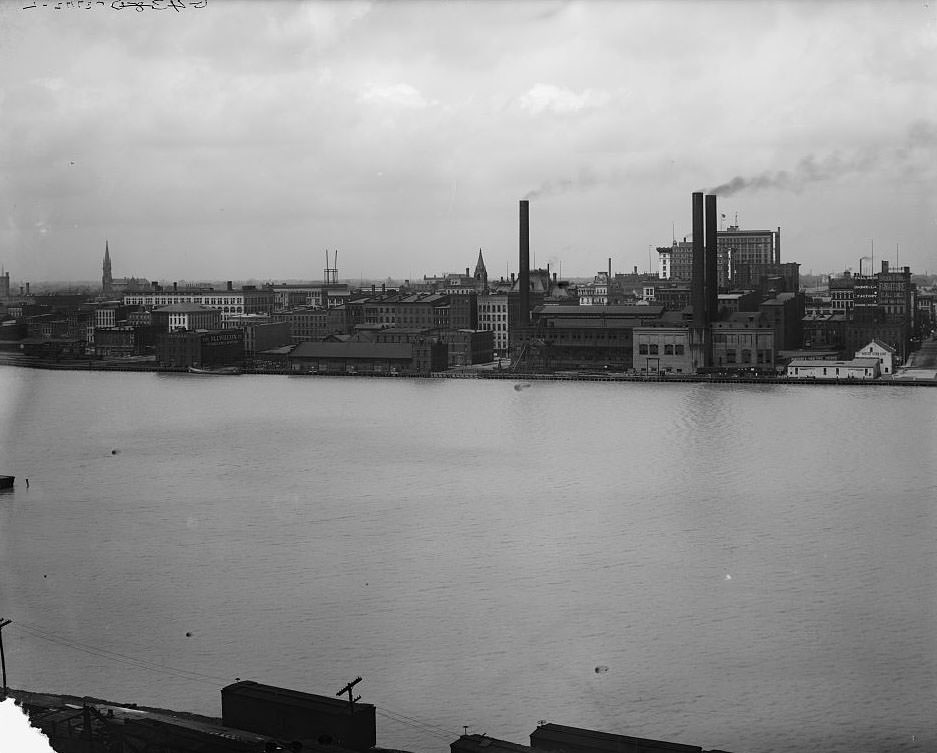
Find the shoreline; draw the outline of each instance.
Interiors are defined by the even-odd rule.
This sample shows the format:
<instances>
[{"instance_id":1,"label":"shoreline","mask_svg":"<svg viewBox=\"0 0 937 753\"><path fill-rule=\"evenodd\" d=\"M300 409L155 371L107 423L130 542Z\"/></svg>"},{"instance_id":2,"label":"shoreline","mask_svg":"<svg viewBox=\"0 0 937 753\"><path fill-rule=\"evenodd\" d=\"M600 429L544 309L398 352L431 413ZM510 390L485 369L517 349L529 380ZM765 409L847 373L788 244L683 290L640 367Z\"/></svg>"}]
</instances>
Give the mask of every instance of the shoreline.
<instances>
[{"instance_id":1,"label":"shoreline","mask_svg":"<svg viewBox=\"0 0 937 753\"><path fill-rule=\"evenodd\" d=\"M576 381L644 383L774 384L784 384L821 386L882 386L937 387L937 378L895 377L884 379L828 379L783 377L686 375L631 375L615 372L606 374L585 372L577 374L563 373L513 372L505 370L463 368L458 371L446 371L427 374L354 373L310 373L268 369L243 368L240 374L298 377L345 377L413 379L484 379L526 381ZM92 361L86 360L50 362L46 361L29 361L11 360L0 360L0 365L48 370L128 372L176 374L188 374L188 367L164 367L149 363L143 364Z\"/></svg>"}]
</instances>

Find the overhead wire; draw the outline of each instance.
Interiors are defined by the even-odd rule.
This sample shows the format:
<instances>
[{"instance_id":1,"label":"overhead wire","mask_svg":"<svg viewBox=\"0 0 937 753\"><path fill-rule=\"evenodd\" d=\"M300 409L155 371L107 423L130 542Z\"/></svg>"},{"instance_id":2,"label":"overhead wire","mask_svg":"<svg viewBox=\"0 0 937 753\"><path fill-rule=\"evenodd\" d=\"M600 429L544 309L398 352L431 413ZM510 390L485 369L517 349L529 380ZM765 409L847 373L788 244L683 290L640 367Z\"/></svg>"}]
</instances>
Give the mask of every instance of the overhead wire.
<instances>
[{"instance_id":1,"label":"overhead wire","mask_svg":"<svg viewBox=\"0 0 937 753\"><path fill-rule=\"evenodd\" d=\"M15 620L14 625L30 635L41 640L139 669L161 673L192 681L215 685L230 682L230 678L221 678L192 670L183 669L93 646L71 638L54 633L44 628Z\"/></svg>"},{"instance_id":2,"label":"overhead wire","mask_svg":"<svg viewBox=\"0 0 937 753\"><path fill-rule=\"evenodd\" d=\"M375 706L377 713L383 717L409 727L420 730L421 732L450 742L459 737L459 733L454 733L448 732L434 724L423 722L407 715L391 712L387 708Z\"/></svg>"},{"instance_id":3,"label":"overhead wire","mask_svg":"<svg viewBox=\"0 0 937 753\"><path fill-rule=\"evenodd\" d=\"M230 682L231 678L222 678L191 670L179 668L99 647L56 633L36 625L17 620L11 624L29 635L40 640L148 672L155 672L178 678L215 686ZM459 737L459 733L453 732L438 724L424 721L386 706L375 706L377 713L389 720L419 730L424 733L450 742Z\"/></svg>"}]
</instances>

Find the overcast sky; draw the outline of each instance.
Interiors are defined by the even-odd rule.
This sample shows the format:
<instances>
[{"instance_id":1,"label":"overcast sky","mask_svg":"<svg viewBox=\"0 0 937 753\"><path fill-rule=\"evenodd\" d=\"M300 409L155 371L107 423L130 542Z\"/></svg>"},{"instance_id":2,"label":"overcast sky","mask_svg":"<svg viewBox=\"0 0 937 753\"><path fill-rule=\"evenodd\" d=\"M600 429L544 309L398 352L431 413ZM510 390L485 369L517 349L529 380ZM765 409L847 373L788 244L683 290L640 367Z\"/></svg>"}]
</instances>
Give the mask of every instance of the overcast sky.
<instances>
[{"instance_id":1,"label":"overcast sky","mask_svg":"<svg viewBox=\"0 0 937 753\"><path fill-rule=\"evenodd\" d=\"M326 249L338 249L339 278L414 278L473 267L480 247L493 277L517 270L518 200L530 196L532 262L569 276L593 275L612 259L614 271L657 269L655 247L690 234L690 193L719 187L719 211L745 228L782 228L782 261L800 261L802 272L857 270L861 256L896 259L916 272L937 272L937 0L894 2L546 2L271 2L204 0L182 10L116 10L104 4L0 0L0 262L15 280L100 279L105 239L109 242L115 277L133 275L162 280L322 278Z\"/></svg>"}]
</instances>

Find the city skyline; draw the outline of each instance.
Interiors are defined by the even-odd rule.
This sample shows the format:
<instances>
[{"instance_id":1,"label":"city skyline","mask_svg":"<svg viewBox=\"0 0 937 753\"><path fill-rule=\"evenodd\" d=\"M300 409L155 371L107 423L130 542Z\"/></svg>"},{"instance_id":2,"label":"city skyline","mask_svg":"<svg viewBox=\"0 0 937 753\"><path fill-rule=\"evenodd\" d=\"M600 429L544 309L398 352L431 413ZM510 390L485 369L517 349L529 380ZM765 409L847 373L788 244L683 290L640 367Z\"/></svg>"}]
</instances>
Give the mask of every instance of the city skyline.
<instances>
[{"instance_id":1,"label":"city skyline","mask_svg":"<svg viewBox=\"0 0 937 753\"><path fill-rule=\"evenodd\" d=\"M339 250L339 278L414 278L463 270L482 247L492 279L517 271L517 200L531 199L531 266L562 268L563 277L591 277L612 259L614 271L657 271L656 247L690 235L687 194L696 189L718 193L720 212L746 229L783 229L782 261L799 261L804 273L841 272L868 256L931 273L937 239L937 106L932 54L937 48L937 8L918 2L840 4L638 3L266 3L208 0L177 11L122 11L83 2L61 10L2 2L0 158L6 167L0 185L0 263L19 280L94 279L109 241L116 277L215 279L317 279L322 273L325 249Z\"/></svg>"}]
</instances>

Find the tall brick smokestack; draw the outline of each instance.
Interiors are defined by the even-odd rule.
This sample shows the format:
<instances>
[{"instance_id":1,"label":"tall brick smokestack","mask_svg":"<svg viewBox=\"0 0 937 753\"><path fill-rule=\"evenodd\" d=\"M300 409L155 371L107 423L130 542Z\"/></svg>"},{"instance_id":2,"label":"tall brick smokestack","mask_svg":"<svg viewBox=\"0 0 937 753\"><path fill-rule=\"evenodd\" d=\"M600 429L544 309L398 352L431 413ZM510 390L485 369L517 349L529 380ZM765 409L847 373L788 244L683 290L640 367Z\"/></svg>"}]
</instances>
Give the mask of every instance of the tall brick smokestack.
<instances>
[{"instance_id":1,"label":"tall brick smokestack","mask_svg":"<svg viewBox=\"0 0 937 753\"><path fill-rule=\"evenodd\" d=\"M521 325L526 327L529 323L530 308L529 303L529 257L530 253L529 244L529 200L520 200L519 229L519 275L520 309Z\"/></svg>"},{"instance_id":2,"label":"tall brick smokestack","mask_svg":"<svg viewBox=\"0 0 937 753\"><path fill-rule=\"evenodd\" d=\"M704 251L704 198L702 192L693 192L692 197L692 268L691 301L693 312L693 326L698 327L704 327L706 322L705 264Z\"/></svg>"},{"instance_id":3,"label":"tall brick smokestack","mask_svg":"<svg viewBox=\"0 0 937 753\"><path fill-rule=\"evenodd\" d=\"M718 319L718 280L717 247L717 196L711 194L705 196L705 291L707 314L707 322L712 322Z\"/></svg>"}]
</instances>

